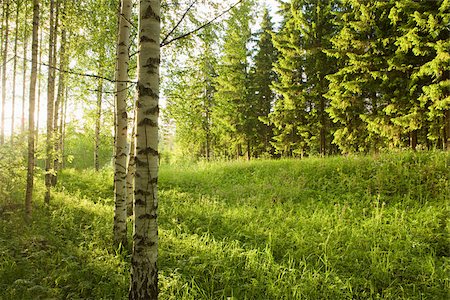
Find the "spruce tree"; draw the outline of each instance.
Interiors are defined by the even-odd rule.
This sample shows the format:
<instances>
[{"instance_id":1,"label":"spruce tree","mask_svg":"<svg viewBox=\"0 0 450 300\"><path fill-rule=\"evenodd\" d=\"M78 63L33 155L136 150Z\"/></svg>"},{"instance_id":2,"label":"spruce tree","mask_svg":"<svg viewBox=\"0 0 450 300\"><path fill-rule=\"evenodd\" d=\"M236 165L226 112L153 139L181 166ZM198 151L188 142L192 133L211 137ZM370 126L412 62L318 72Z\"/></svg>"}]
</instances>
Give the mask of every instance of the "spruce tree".
<instances>
[{"instance_id":1,"label":"spruce tree","mask_svg":"<svg viewBox=\"0 0 450 300\"><path fill-rule=\"evenodd\" d=\"M389 103L390 93L387 83L389 82L385 71L388 69L387 59L392 51L389 46L392 27L388 16L393 1L368 1L348 0L343 2L337 14L340 28L338 34L332 38L333 49L326 52L331 56L338 59L339 70L333 74L326 77L330 80L329 90L325 97L331 100L330 106L327 110L331 118L338 127L334 134L334 143L338 145L342 152L370 151L384 146L386 139L381 131L387 131L384 109Z\"/></svg>"},{"instance_id":2,"label":"spruce tree","mask_svg":"<svg viewBox=\"0 0 450 300\"><path fill-rule=\"evenodd\" d=\"M217 91L215 95L215 100L217 104L214 114L215 118L220 121L216 132L220 137L221 146L223 155L230 156L234 154L239 157L243 155L245 146L248 155L250 154L251 142L251 120L247 117L252 108L249 102L249 81L248 76L249 66L248 59L249 53L247 46L251 37L250 23L249 18L252 8L252 1L244 1L237 7L233 8L230 12L230 16L226 22L226 31L224 39L223 51L218 70L218 76L216 80Z\"/></svg>"},{"instance_id":3,"label":"spruce tree","mask_svg":"<svg viewBox=\"0 0 450 300\"><path fill-rule=\"evenodd\" d=\"M274 25L267 9L264 9L260 32L257 35L257 52L254 58L254 66L250 75L250 99L251 109L248 117L252 119L251 125L253 130L252 135L254 148L253 151L254 155L257 156L263 153L272 153L272 148L270 142L272 135L273 128L267 118L271 110L272 105L275 99L275 94L271 87L271 83L276 81L277 76L273 68L273 66L277 59L277 51L273 44L272 38Z\"/></svg>"},{"instance_id":4,"label":"spruce tree","mask_svg":"<svg viewBox=\"0 0 450 300\"><path fill-rule=\"evenodd\" d=\"M302 155L307 152L326 154L331 138L331 124L326 110L329 105L329 100L323 96L328 90L328 85L325 76L334 71L336 67L335 59L326 55L324 51L331 47L329 40L335 32L333 21L333 12L336 7L335 1L317 1L295 0L289 3L289 10L284 7L285 17L285 23L280 33L274 37L274 43L280 54L280 58L276 64L275 69L279 77L279 81L274 83L274 87L280 96L276 102L273 111L270 115L270 120L275 126L274 145L278 151L288 156L296 154Z\"/></svg>"}]
</instances>

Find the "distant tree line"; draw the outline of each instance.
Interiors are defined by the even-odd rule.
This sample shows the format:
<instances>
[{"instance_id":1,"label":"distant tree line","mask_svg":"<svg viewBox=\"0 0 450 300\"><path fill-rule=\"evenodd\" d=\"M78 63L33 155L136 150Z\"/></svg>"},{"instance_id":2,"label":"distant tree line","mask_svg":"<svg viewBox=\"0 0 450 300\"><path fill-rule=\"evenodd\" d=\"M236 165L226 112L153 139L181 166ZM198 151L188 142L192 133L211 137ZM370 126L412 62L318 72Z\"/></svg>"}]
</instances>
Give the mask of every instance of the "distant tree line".
<instances>
[{"instance_id":1,"label":"distant tree line","mask_svg":"<svg viewBox=\"0 0 450 300\"><path fill-rule=\"evenodd\" d=\"M450 149L450 2L446 0L436 1L391 0L371 1L348 0L293 0L280 2L281 23L276 28L267 9L262 11L258 31L252 32L251 20L255 18L256 4L248 0L233 9L224 24L212 26L185 44L183 64L179 59L164 81L164 93L167 98L166 118L175 124L175 144L180 154L206 158L267 157L317 155L376 151L395 148Z\"/></svg>"}]
</instances>

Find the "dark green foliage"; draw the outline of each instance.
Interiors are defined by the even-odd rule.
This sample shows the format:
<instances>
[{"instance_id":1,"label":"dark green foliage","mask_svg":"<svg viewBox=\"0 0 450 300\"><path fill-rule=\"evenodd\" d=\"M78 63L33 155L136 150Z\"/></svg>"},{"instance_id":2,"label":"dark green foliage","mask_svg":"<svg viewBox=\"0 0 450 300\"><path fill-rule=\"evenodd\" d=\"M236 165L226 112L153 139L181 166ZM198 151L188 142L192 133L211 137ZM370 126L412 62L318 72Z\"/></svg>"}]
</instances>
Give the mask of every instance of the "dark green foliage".
<instances>
[{"instance_id":1,"label":"dark green foliage","mask_svg":"<svg viewBox=\"0 0 450 300\"><path fill-rule=\"evenodd\" d=\"M328 83L325 76L336 71L336 60L326 55L324 50L331 48L330 39L336 30L333 24L333 11L336 5L336 1L308 1L298 0L285 4L284 26L277 35L274 35L274 43L280 54L275 69L279 77L279 82L274 82L273 86L279 96L268 119L275 125L274 145L279 152L287 156L300 155L307 153L317 153L324 154L331 151L331 123L326 110L330 102L323 96L328 90Z\"/></svg>"},{"instance_id":2,"label":"dark green foliage","mask_svg":"<svg viewBox=\"0 0 450 300\"><path fill-rule=\"evenodd\" d=\"M216 131L220 144L221 156L236 157L243 155L245 148L248 156L249 154L252 128L254 119L253 109L250 104L249 91L249 65L248 60L249 52L247 47L251 37L250 21L249 17L252 10L252 1L244 1L241 5L231 10L230 15L226 22L226 30L223 44L222 55L219 64L218 71L218 75L216 79L216 92L215 96L216 108L213 113L216 120L217 120Z\"/></svg>"},{"instance_id":3,"label":"dark green foliage","mask_svg":"<svg viewBox=\"0 0 450 300\"><path fill-rule=\"evenodd\" d=\"M339 126L334 135L334 141L344 153L376 150L385 147L401 147L410 146L413 150L418 146L431 148L432 144L438 148L445 148L449 130L448 109L450 61L448 37L450 33L448 27L450 15L448 1L419 1L401 0L366 1L348 0L342 2L342 6L337 12L340 31L332 38L333 48L327 52L330 56L338 58L339 70L328 77L330 81L330 90L326 95L331 101L331 106L328 111L332 119Z\"/></svg>"},{"instance_id":4,"label":"dark green foliage","mask_svg":"<svg viewBox=\"0 0 450 300\"><path fill-rule=\"evenodd\" d=\"M272 137L272 133L273 129L268 118L270 112L275 99L275 93L271 88L271 83L277 81L277 76L273 68L273 66L277 59L278 54L273 44L272 39L274 27L268 10L264 9L260 32L257 33L257 52L254 58L254 67L250 70L249 104L251 109L247 113L251 125L250 130L250 143L253 148L250 153L254 156L258 156L262 154L272 154L273 150L270 141Z\"/></svg>"}]
</instances>

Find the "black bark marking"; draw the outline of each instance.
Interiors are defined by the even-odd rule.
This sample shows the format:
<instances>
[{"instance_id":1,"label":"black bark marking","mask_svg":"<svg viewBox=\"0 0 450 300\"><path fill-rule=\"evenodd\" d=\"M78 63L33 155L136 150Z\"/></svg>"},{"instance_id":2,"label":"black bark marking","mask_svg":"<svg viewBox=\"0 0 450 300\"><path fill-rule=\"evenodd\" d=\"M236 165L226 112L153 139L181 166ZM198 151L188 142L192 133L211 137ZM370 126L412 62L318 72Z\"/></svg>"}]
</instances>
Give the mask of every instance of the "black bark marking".
<instances>
[{"instance_id":1,"label":"black bark marking","mask_svg":"<svg viewBox=\"0 0 450 300\"><path fill-rule=\"evenodd\" d=\"M159 94L154 92L151 88L144 87L142 84L139 84L138 89L139 96L149 96L155 99L159 99ZM137 102L138 107L141 107L141 103Z\"/></svg>"},{"instance_id":2,"label":"black bark marking","mask_svg":"<svg viewBox=\"0 0 450 300\"><path fill-rule=\"evenodd\" d=\"M156 243L152 241L150 241L147 239L140 239L137 243L138 248L139 246L144 247L151 247L155 245Z\"/></svg>"},{"instance_id":3,"label":"black bark marking","mask_svg":"<svg viewBox=\"0 0 450 300\"><path fill-rule=\"evenodd\" d=\"M138 206L145 206L146 204L146 202L144 200L140 199L136 199L135 201L135 205ZM136 196L136 191L135 194Z\"/></svg>"},{"instance_id":4,"label":"black bark marking","mask_svg":"<svg viewBox=\"0 0 450 300\"><path fill-rule=\"evenodd\" d=\"M158 178L156 177L152 178L150 180L151 185L152 184L157 184L158 180Z\"/></svg>"},{"instance_id":5,"label":"black bark marking","mask_svg":"<svg viewBox=\"0 0 450 300\"><path fill-rule=\"evenodd\" d=\"M124 111L121 116L123 119L127 119L128 118L127 113L128 112Z\"/></svg>"},{"instance_id":6,"label":"black bark marking","mask_svg":"<svg viewBox=\"0 0 450 300\"><path fill-rule=\"evenodd\" d=\"M136 196L139 195L148 196L152 195L152 193L144 190L138 189L140 190L136 190L135 194Z\"/></svg>"},{"instance_id":7,"label":"black bark marking","mask_svg":"<svg viewBox=\"0 0 450 300\"><path fill-rule=\"evenodd\" d=\"M160 59L158 58L149 58L143 66L144 67L148 68L147 74L156 74L156 71L160 63Z\"/></svg>"},{"instance_id":8,"label":"black bark marking","mask_svg":"<svg viewBox=\"0 0 450 300\"><path fill-rule=\"evenodd\" d=\"M158 151L150 147L149 147L142 149L137 152L138 154L143 155L149 155L149 154L154 156L158 156L159 155Z\"/></svg>"},{"instance_id":9,"label":"black bark marking","mask_svg":"<svg viewBox=\"0 0 450 300\"><path fill-rule=\"evenodd\" d=\"M136 162L136 166L141 167L145 167L149 164L145 161L141 161L140 159L136 158L135 161ZM136 174L137 178L139 175L140 174Z\"/></svg>"},{"instance_id":10,"label":"black bark marking","mask_svg":"<svg viewBox=\"0 0 450 300\"><path fill-rule=\"evenodd\" d=\"M140 41L142 43L155 43L157 42L153 39L146 36L141 36Z\"/></svg>"},{"instance_id":11,"label":"black bark marking","mask_svg":"<svg viewBox=\"0 0 450 300\"><path fill-rule=\"evenodd\" d=\"M159 107L158 105L145 111L144 114L149 114L151 115L159 113Z\"/></svg>"},{"instance_id":12,"label":"black bark marking","mask_svg":"<svg viewBox=\"0 0 450 300\"><path fill-rule=\"evenodd\" d=\"M156 219L157 217L157 215L155 214L145 214L141 215L137 218L142 219Z\"/></svg>"},{"instance_id":13,"label":"black bark marking","mask_svg":"<svg viewBox=\"0 0 450 300\"><path fill-rule=\"evenodd\" d=\"M152 5L149 5L143 15L143 19L153 18L159 22L160 20L160 16L156 14L151 6Z\"/></svg>"},{"instance_id":14,"label":"black bark marking","mask_svg":"<svg viewBox=\"0 0 450 300\"><path fill-rule=\"evenodd\" d=\"M118 158L123 157L128 155L124 152L123 152L120 154L115 156ZM124 168L124 166L119 164L117 165L122 166L120 167Z\"/></svg>"},{"instance_id":15,"label":"black bark marking","mask_svg":"<svg viewBox=\"0 0 450 300\"><path fill-rule=\"evenodd\" d=\"M138 126L145 126L147 125L151 127L156 127L158 126L157 123L152 120L148 118L143 118L143 120L141 120L138 124Z\"/></svg>"}]
</instances>

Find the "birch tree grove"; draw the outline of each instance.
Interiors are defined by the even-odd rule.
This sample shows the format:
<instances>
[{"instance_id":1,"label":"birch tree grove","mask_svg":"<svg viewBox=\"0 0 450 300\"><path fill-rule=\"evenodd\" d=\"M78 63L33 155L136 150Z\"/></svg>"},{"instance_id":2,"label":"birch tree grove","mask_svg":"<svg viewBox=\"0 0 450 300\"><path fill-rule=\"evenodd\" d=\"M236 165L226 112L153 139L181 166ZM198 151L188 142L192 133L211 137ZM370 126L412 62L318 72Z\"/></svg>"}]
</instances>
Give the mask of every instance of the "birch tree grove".
<instances>
[{"instance_id":1,"label":"birch tree grove","mask_svg":"<svg viewBox=\"0 0 450 300\"><path fill-rule=\"evenodd\" d=\"M119 34L117 50L116 92L116 103L115 148L114 171L115 210L114 221L114 241L117 246L121 244L126 246L127 242L127 228L126 224L127 212L127 190L126 186L127 170L127 125L128 121L127 112L127 90L128 72L129 50L131 10L132 4L132 0L121 0L121 12L119 18Z\"/></svg>"},{"instance_id":2,"label":"birch tree grove","mask_svg":"<svg viewBox=\"0 0 450 300\"><path fill-rule=\"evenodd\" d=\"M160 0L141 0L139 14L139 49L138 66L138 96L136 106L136 162L135 185L134 220L133 245L131 268L131 275L129 299L158 299L158 280L157 267L158 245L157 210L158 205L157 194L158 168L158 127L159 103L160 27Z\"/></svg>"}]
</instances>

